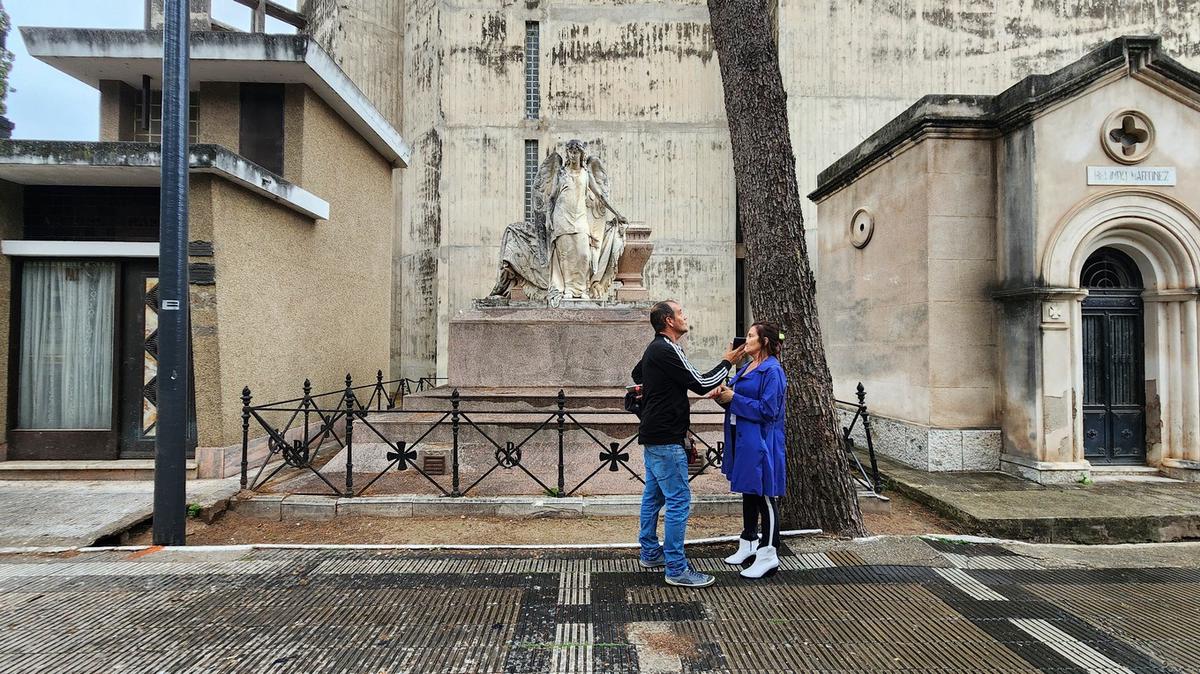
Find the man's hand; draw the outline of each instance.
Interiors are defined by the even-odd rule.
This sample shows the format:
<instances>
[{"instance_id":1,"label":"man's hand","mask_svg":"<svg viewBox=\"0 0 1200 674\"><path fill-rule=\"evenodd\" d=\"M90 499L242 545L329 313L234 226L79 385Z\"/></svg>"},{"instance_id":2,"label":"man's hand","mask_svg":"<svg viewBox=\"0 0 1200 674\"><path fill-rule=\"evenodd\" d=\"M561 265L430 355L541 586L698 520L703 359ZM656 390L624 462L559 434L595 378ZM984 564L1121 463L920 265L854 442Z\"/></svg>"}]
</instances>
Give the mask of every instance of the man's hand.
<instances>
[{"instance_id":1,"label":"man's hand","mask_svg":"<svg viewBox=\"0 0 1200 674\"><path fill-rule=\"evenodd\" d=\"M732 364L737 364L742 358L744 354L744 344L734 349L729 350L724 354L722 359Z\"/></svg>"},{"instance_id":2,"label":"man's hand","mask_svg":"<svg viewBox=\"0 0 1200 674\"><path fill-rule=\"evenodd\" d=\"M727 406L732 399L734 394L733 390L722 384L708 393L706 397L714 400L723 406Z\"/></svg>"}]
</instances>

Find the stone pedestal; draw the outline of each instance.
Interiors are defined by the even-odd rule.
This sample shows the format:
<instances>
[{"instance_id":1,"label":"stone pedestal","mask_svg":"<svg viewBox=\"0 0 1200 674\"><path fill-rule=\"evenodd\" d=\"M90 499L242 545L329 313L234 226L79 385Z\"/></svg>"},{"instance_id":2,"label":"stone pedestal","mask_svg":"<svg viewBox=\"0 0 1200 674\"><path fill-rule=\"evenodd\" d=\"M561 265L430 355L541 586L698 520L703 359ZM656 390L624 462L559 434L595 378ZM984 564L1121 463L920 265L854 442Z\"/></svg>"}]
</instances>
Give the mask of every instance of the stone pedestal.
<instances>
[{"instance_id":1,"label":"stone pedestal","mask_svg":"<svg viewBox=\"0 0 1200 674\"><path fill-rule=\"evenodd\" d=\"M644 302L649 300L649 292L644 286L644 268L653 250L653 244L649 241L651 229L642 223L629 223L626 229L625 248L618 262L615 278L620 284L616 292L617 300L621 302Z\"/></svg>"},{"instance_id":2,"label":"stone pedestal","mask_svg":"<svg viewBox=\"0 0 1200 674\"><path fill-rule=\"evenodd\" d=\"M619 387L631 383L630 373L653 336L649 321L647 304L612 304L587 301L564 301L561 308L550 308L543 304L480 300L473 309L450 320L448 352L448 380L451 387Z\"/></svg>"}]
</instances>

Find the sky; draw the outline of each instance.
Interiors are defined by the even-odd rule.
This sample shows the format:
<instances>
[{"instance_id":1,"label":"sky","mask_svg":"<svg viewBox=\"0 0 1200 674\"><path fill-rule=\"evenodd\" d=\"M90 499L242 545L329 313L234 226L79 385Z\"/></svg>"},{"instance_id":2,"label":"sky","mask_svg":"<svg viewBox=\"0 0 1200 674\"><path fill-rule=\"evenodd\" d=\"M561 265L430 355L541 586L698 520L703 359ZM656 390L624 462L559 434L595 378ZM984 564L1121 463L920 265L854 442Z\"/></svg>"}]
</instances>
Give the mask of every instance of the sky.
<instances>
[{"instance_id":1,"label":"sky","mask_svg":"<svg viewBox=\"0 0 1200 674\"><path fill-rule=\"evenodd\" d=\"M8 96L8 117L15 125L13 138L49 140L97 140L99 132L99 91L29 56L17 29L21 26L41 26L140 29L144 27L144 0L3 0L4 9L9 13L13 27L6 46L16 55L9 83L12 89ZM213 12L216 19L239 28L248 29L250 24L250 10L230 0L213 0ZM268 32L295 32L281 23L268 18ZM284 6L295 8L299 0L275 0Z\"/></svg>"}]
</instances>

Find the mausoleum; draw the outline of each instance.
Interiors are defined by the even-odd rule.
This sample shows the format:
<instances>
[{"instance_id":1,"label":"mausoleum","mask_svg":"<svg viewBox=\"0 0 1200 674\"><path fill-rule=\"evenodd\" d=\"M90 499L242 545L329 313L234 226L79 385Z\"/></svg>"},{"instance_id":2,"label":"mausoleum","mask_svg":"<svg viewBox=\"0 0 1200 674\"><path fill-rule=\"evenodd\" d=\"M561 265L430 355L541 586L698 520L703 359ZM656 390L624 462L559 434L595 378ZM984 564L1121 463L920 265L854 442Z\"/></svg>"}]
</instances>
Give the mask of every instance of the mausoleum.
<instances>
[{"instance_id":1,"label":"mausoleum","mask_svg":"<svg viewBox=\"0 0 1200 674\"><path fill-rule=\"evenodd\" d=\"M1166 55L1158 37L1121 37L1051 74L1030 76L995 96L927 95L822 172L812 198L820 209L818 301L837 397L848 399L860 380L871 394L876 449L926 470L1001 469L1045 483L1076 481L1098 470L1159 472L1186 480L1200 479L1200 377L1197 366L1200 265L1200 75Z\"/></svg>"}]
</instances>

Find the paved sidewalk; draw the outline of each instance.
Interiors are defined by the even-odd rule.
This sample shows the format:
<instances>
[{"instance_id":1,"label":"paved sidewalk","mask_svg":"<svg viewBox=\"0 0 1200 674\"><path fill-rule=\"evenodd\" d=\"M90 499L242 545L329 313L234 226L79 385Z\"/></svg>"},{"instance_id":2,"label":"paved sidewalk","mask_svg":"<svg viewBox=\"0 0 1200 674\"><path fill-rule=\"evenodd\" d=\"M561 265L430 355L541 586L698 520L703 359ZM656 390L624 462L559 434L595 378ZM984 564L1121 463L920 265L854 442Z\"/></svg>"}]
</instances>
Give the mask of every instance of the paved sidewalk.
<instances>
[{"instance_id":1,"label":"paved sidewalk","mask_svg":"<svg viewBox=\"0 0 1200 674\"><path fill-rule=\"evenodd\" d=\"M150 518L153 510L153 482L148 480L138 481L0 481L0 548L29 547L66 547L87 546L102 538L125 530ZM208 507L219 501L229 499L238 492L238 479L224 480L192 480L188 482L188 502Z\"/></svg>"},{"instance_id":2,"label":"paved sidewalk","mask_svg":"<svg viewBox=\"0 0 1200 674\"><path fill-rule=\"evenodd\" d=\"M69 557L0 556L0 609L6 617L0 637L0 671L207 672L798 672L821 671L1187 672L1200 670L1199 544L1104 548L1097 559L1089 549L1024 545L1008 546L887 537L858 543L792 539L779 574L750 582L720 561L726 547L690 548L694 565L719 577L715 587L697 590L668 587L657 572L640 570L631 550L587 555L514 552L448 554L369 550L194 549L88 552Z\"/></svg>"},{"instance_id":3,"label":"paved sidewalk","mask_svg":"<svg viewBox=\"0 0 1200 674\"><path fill-rule=\"evenodd\" d=\"M933 472L916 470L880 455L879 470L895 490L981 534L1000 538L1047 542L1082 543L1115 543L1164 542L1200 538L1200 483L1138 479L1098 481L1088 485L1042 485L996 471Z\"/></svg>"}]
</instances>

